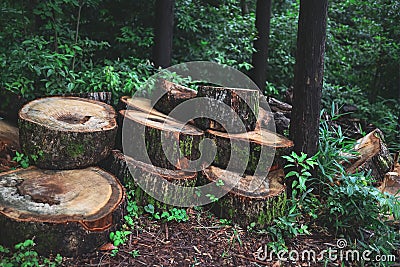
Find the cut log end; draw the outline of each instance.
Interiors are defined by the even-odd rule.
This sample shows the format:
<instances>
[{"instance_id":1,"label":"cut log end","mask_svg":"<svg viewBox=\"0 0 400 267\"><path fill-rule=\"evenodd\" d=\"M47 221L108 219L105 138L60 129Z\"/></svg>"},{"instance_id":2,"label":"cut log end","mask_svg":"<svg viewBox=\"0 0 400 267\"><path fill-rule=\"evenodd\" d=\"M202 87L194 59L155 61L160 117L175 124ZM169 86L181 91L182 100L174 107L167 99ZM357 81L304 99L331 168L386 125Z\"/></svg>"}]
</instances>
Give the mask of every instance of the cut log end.
<instances>
[{"instance_id":1,"label":"cut log end","mask_svg":"<svg viewBox=\"0 0 400 267\"><path fill-rule=\"evenodd\" d=\"M101 102L92 100L73 97L49 97L47 98L38 99L28 103L20 110L19 115L20 119L44 126L53 130L61 130L66 131L70 130L82 132L88 132L101 131L113 129L116 127L116 123L115 119L116 115L112 107Z\"/></svg>"},{"instance_id":2,"label":"cut log end","mask_svg":"<svg viewBox=\"0 0 400 267\"><path fill-rule=\"evenodd\" d=\"M347 173L353 173L359 171L370 172L373 178L375 178L377 182L381 182L384 180L385 174L391 170L394 164L394 161L384 141L383 133L378 129L376 129L357 141L355 148L356 152L359 154L349 167L347 169Z\"/></svg>"},{"instance_id":3,"label":"cut log end","mask_svg":"<svg viewBox=\"0 0 400 267\"><path fill-rule=\"evenodd\" d=\"M16 167L17 163L12 160L15 155L16 151L20 151L19 138L19 133L18 128L8 123L3 120L0 120L0 171L9 171L12 167Z\"/></svg>"},{"instance_id":4,"label":"cut log end","mask_svg":"<svg viewBox=\"0 0 400 267\"><path fill-rule=\"evenodd\" d=\"M234 186L230 183L235 180L240 182L232 188L233 189L215 203L211 204L211 210L219 217L230 219L234 222L244 227L248 227L251 223L255 223L257 228L261 228L271 224L274 219L284 215L286 208L286 188L283 183L284 173L282 169L276 170L269 173L267 177L247 175L243 177L236 173L227 171L211 166L203 171L202 183L213 182L221 180L225 186Z\"/></svg>"},{"instance_id":5,"label":"cut log end","mask_svg":"<svg viewBox=\"0 0 400 267\"><path fill-rule=\"evenodd\" d=\"M21 110L19 114L20 140L21 147L23 152L28 155L39 155L36 165L42 168L51 169L65 169L84 168L95 164L99 161L107 156L110 151L114 146L117 127L115 116L115 112L111 106L101 102L73 97L50 97L32 101L25 105Z\"/></svg>"},{"instance_id":6,"label":"cut log end","mask_svg":"<svg viewBox=\"0 0 400 267\"><path fill-rule=\"evenodd\" d=\"M1 242L5 245L9 246L29 238L35 238L38 245L37 250L41 253L63 253L63 255L76 255L92 251L108 240L108 233L121 225L125 206L125 194L122 186L112 175L98 168L93 167L80 170L56 171L38 169L34 167L0 174L0 228Z\"/></svg>"}]
</instances>

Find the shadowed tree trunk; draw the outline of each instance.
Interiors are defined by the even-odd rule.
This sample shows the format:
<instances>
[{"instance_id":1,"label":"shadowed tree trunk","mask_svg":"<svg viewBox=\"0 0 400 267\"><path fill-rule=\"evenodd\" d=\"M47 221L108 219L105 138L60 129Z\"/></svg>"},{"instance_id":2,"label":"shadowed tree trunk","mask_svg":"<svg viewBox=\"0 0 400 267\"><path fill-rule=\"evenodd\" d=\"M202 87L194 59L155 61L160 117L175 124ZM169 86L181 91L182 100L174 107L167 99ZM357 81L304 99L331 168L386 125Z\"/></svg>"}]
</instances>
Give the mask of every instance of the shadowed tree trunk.
<instances>
[{"instance_id":1,"label":"shadowed tree trunk","mask_svg":"<svg viewBox=\"0 0 400 267\"><path fill-rule=\"evenodd\" d=\"M250 74L252 79L261 90L264 91L266 82L267 72L268 47L269 39L270 28L271 6L271 0L257 0L256 7L256 20L255 24L258 34L256 39L254 42L254 49L257 50L253 53L252 60L253 69L252 69Z\"/></svg>"},{"instance_id":2,"label":"shadowed tree trunk","mask_svg":"<svg viewBox=\"0 0 400 267\"><path fill-rule=\"evenodd\" d=\"M156 0L155 13L154 37L153 58L154 63L156 67L168 68L171 65L172 49L173 32L174 18L174 8L175 0Z\"/></svg>"},{"instance_id":3,"label":"shadowed tree trunk","mask_svg":"<svg viewBox=\"0 0 400 267\"><path fill-rule=\"evenodd\" d=\"M291 123L290 128L290 136L294 143L294 149L297 153L302 152L306 153L310 156L314 155L317 151L318 147L320 112L321 106L321 99L323 80L324 53L325 49L327 12L327 0L308 0L310 1L301 0L300 5L300 11L298 27L297 50L296 56L295 75L295 83L293 95L293 106Z\"/></svg>"},{"instance_id":4,"label":"shadowed tree trunk","mask_svg":"<svg viewBox=\"0 0 400 267\"><path fill-rule=\"evenodd\" d=\"M241 0L240 3L241 7L241 11L242 15L243 16L247 15L249 13L249 9L248 4L246 0Z\"/></svg>"},{"instance_id":5,"label":"shadowed tree trunk","mask_svg":"<svg viewBox=\"0 0 400 267\"><path fill-rule=\"evenodd\" d=\"M290 132L290 137L294 142L294 151L298 153L303 152L310 156L316 155L318 149L319 129L323 75L324 57L326 34L327 10L327 0L301 0L298 28L295 74L295 81L293 93L293 106L291 115ZM289 196L292 194L292 185L294 178L287 179L287 192ZM317 175L314 168L313 176Z\"/></svg>"}]
</instances>

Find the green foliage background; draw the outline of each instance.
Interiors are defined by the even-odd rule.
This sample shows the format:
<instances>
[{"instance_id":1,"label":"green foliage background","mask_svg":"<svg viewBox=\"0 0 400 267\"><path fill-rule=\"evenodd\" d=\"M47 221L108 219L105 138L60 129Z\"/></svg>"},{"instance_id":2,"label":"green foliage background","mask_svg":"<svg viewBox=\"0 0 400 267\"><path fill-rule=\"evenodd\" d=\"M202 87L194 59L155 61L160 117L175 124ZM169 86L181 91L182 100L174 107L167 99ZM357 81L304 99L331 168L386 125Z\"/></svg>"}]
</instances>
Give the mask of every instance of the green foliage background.
<instances>
[{"instance_id":1,"label":"green foliage background","mask_svg":"<svg viewBox=\"0 0 400 267\"><path fill-rule=\"evenodd\" d=\"M116 99L121 95L133 93L156 71L150 62L153 42L154 0L42 0L3 0L0 5L1 12L0 23L0 89L18 93L28 99L49 95L77 92L87 92L109 90L113 92ZM359 116L383 129L392 147L397 148L396 139L397 118L399 113L398 103L400 86L400 5L399 1L373 0L331 0L329 4L325 67L324 104L328 108L334 100L340 106L344 104L355 104L361 112ZM214 61L232 66L246 73L251 68L252 44L257 35L255 27L255 0L247 0L248 14L242 14L240 1L226 0L176 0L173 52L173 63L200 60ZM279 95L293 85L299 2L294 0L273 0L269 54L268 82L263 89L267 95Z\"/></svg>"}]
</instances>

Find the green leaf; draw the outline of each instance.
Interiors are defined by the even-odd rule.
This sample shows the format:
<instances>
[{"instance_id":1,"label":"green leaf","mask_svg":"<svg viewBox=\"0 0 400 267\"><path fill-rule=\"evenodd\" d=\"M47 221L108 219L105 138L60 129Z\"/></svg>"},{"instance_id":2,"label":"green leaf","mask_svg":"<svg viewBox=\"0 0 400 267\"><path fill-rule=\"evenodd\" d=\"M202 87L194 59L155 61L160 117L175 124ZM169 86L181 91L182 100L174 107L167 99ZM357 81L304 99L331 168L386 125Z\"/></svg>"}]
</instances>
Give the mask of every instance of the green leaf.
<instances>
[{"instance_id":1,"label":"green leaf","mask_svg":"<svg viewBox=\"0 0 400 267\"><path fill-rule=\"evenodd\" d=\"M292 176L294 176L299 177L299 173L296 171L289 171L291 172L287 173L285 177L288 178Z\"/></svg>"}]
</instances>

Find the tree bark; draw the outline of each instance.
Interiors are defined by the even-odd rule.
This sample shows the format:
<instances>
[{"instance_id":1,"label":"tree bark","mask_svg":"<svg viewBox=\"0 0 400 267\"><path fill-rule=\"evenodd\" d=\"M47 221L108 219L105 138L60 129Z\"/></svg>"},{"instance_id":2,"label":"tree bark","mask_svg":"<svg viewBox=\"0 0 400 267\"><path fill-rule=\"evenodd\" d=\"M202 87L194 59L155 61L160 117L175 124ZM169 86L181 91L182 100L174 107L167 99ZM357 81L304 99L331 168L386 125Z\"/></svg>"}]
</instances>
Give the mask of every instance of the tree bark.
<instances>
[{"instance_id":1,"label":"tree bark","mask_svg":"<svg viewBox=\"0 0 400 267\"><path fill-rule=\"evenodd\" d=\"M294 142L294 149L297 153L303 152L312 157L317 151L318 147L321 100L323 77L324 57L326 33L327 9L327 0L309 0L311 1L300 0L300 11L298 27L297 47L295 71L295 84L293 94L293 108L291 116L290 134L291 138Z\"/></svg>"},{"instance_id":2,"label":"tree bark","mask_svg":"<svg viewBox=\"0 0 400 267\"><path fill-rule=\"evenodd\" d=\"M174 17L174 10L175 0L156 0L155 11L154 41L153 54L153 60L156 67L168 68L171 64L172 52L173 37Z\"/></svg>"},{"instance_id":3,"label":"tree bark","mask_svg":"<svg viewBox=\"0 0 400 267\"><path fill-rule=\"evenodd\" d=\"M206 98L207 100L197 104L196 107L196 115L201 116L195 120L195 125L204 130L209 129L221 131L227 131L231 133L237 133L249 131L253 131L256 127L259 110L259 91L251 89L225 88L221 87L200 86L196 97ZM238 115L236 116L232 116L227 112L232 111Z\"/></svg>"},{"instance_id":4,"label":"tree bark","mask_svg":"<svg viewBox=\"0 0 400 267\"><path fill-rule=\"evenodd\" d=\"M241 10L242 16L244 16L248 14L249 13L249 9L248 4L246 0L240 0Z\"/></svg>"},{"instance_id":5,"label":"tree bark","mask_svg":"<svg viewBox=\"0 0 400 267\"><path fill-rule=\"evenodd\" d=\"M125 134L123 142L125 154L136 159L158 167L176 170L190 168L190 161L199 159L200 155L200 149L199 145L204 138L204 132L191 125L187 125L175 120L133 110L119 111L124 118L123 134Z\"/></svg>"},{"instance_id":6,"label":"tree bark","mask_svg":"<svg viewBox=\"0 0 400 267\"><path fill-rule=\"evenodd\" d=\"M56 171L38 169L34 167L26 169L21 169L0 174L0 244L7 246L12 246L29 238L34 238L37 244L35 248L40 254L59 253L64 256L76 256L91 252L109 240L109 232L119 229L122 225L125 209L125 194L122 185L110 174L98 168L92 167L80 170Z\"/></svg>"},{"instance_id":7,"label":"tree bark","mask_svg":"<svg viewBox=\"0 0 400 267\"><path fill-rule=\"evenodd\" d=\"M141 162L123 154L118 150L113 150L109 157L100 164L101 167L113 174L119 179L122 184L129 186L129 190L134 190L134 200L141 206L145 206L149 204L153 204L157 211L166 210L173 207L164 203L171 203L171 198L177 199L177 195L173 188L157 183L157 180L164 179L173 184L184 187L195 187L197 180L197 172L186 172L178 170L172 170L156 167L152 165ZM137 179L139 179L146 182L146 188L150 188L154 192L163 192L163 197L162 201L156 200L145 192L137 183ZM182 204L189 200L180 196L179 200Z\"/></svg>"},{"instance_id":8,"label":"tree bark","mask_svg":"<svg viewBox=\"0 0 400 267\"><path fill-rule=\"evenodd\" d=\"M255 52L253 53L252 60L253 70L252 68L251 75L252 79L263 93L266 85L267 77L268 53L269 41L270 29L271 7L271 0L257 0L256 7L256 19L255 24L257 31L257 37L254 41L254 45Z\"/></svg>"},{"instance_id":9,"label":"tree bark","mask_svg":"<svg viewBox=\"0 0 400 267\"><path fill-rule=\"evenodd\" d=\"M186 101L195 98L198 93L194 90L181 85L162 79L157 82L156 88L153 92L152 99L152 104L155 109L167 115L169 115L174 108ZM182 121L180 114L175 114L175 118Z\"/></svg>"},{"instance_id":10,"label":"tree bark","mask_svg":"<svg viewBox=\"0 0 400 267\"><path fill-rule=\"evenodd\" d=\"M282 168L284 162L281 156L290 154L293 146L292 142L284 137L264 129L261 129L256 131L240 134L231 134L210 130L206 131L206 137L214 141L216 145L216 155L212 164L226 170L229 164L230 169L241 172L244 163L248 162L245 168L245 172L249 174L254 174L258 168L258 173L265 173L272 169ZM249 146L249 152L247 155L245 148ZM234 153L233 157L231 159L231 153Z\"/></svg>"},{"instance_id":11,"label":"tree bark","mask_svg":"<svg viewBox=\"0 0 400 267\"><path fill-rule=\"evenodd\" d=\"M240 178L238 173L224 171L216 167L211 166L204 170L201 178L200 183L204 185L210 182L217 182L218 180L222 187L227 186L234 180L239 180L239 183L229 192L219 200L211 204L211 211L221 218L225 218L229 219L246 229L252 222L256 223L256 228L260 229L273 223L273 220L284 215L286 210L286 199L285 186L283 185L284 173L282 169L276 170L269 173L267 178L248 175ZM252 189L251 187L252 181L260 187Z\"/></svg>"},{"instance_id":12,"label":"tree bark","mask_svg":"<svg viewBox=\"0 0 400 267\"><path fill-rule=\"evenodd\" d=\"M73 97L51 97L34 100L25 105L19 112L20 144L23 152L27 155L40 155L35 163L38 167L50 169L66 169L83 168L95 164L106 157L114 146L117 129L115 117L115 112L112 107L101 102Z\"/></svg>"}]
</instances>

